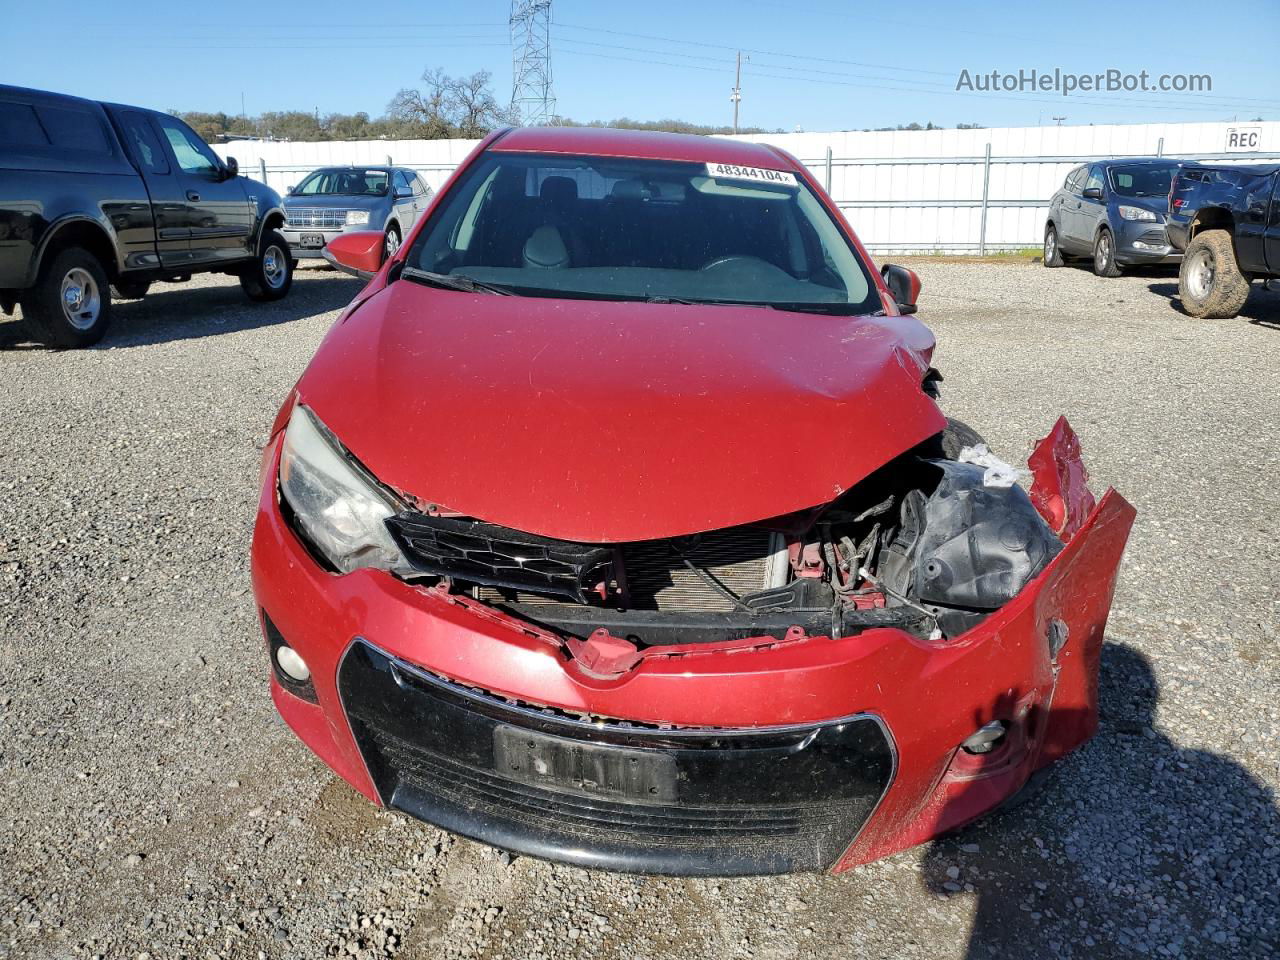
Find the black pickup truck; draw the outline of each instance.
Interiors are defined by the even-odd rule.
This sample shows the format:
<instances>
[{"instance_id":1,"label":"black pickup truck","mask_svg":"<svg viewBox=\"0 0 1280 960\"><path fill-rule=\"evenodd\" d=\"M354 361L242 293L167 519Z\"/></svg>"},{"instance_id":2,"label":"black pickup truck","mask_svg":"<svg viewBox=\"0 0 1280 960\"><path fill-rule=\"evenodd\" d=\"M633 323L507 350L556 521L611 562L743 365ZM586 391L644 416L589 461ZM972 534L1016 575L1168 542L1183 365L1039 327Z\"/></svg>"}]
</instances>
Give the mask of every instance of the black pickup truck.
<instances>
[{"instance_id":1,"label":"black pickup truck","mask_svg":"<svg viewBox=\"0 0 1280 960\"><path fill-rule=\"evenodd\" d=\"M1219 166L1206 164L1188 164L1172 179L1166 232L1172 247L1184 251L1179 280L1179 294L1184 309L1193 316L1203 318L1232 318L1238 314L1246 302L1252 280L1280 278L1280 164Z\"/></svg>"},{"instance_id":2,"label":"black pickup truck","mask_svg":"<svg viewBox=\"0 0 1280 960\"><path fill-rule=\"evenodd\" d=\"M58 347L83 347L99 341L110 322L112 292L122 298L141 298L152 282L185 280L198 271L237 274L248 297L260 301L279 300L290 290L294 260L279 228L285 223L279 195L264 185L239 176L235 159L222 160L181 119L155 111L0 85L0 309L11 314L18 303L35 337Z\"/></svg>"}]
</instances>

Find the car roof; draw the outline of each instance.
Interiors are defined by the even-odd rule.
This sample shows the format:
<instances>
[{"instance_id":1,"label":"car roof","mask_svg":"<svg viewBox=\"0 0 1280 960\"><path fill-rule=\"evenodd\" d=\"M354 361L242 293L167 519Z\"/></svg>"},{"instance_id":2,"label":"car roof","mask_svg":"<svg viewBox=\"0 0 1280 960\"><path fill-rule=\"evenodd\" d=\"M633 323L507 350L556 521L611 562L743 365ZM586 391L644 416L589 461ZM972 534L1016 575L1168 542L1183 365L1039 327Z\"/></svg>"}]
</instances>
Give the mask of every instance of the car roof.
<instances>
[{"instance_id":1,"label":"car roof","mask_svg":"<svg viewBox=\"0 0 1280 960\"><path fill-rule=\"evenodd\" d=\"M1097 162L1104 166L1119 165L1154 165L1158 164L1165 165L1181 163L1177 159L1168 157L1140 156L1141 157L1111 158Z\"/></svg>"},{"instance_id":2,"label":"car roof","mask_svg":"<svg viewBox=\"0 0 1280 960\"><path fill-rule=\"evenodd\" d=\"M1257 175L1267 175L1280 171L1280 164L1272 163L1243 163L1225 162L1221 163L1189 162L1183 165L1186 169L1203 170L1223 170L1240 171Z\"/></svg>"},{"instance_id":3,"label":"car roof","mask_svg":"<svg viewBox=\"0 0 1280 960\"><path fill-rule=\"evenodd\" d=\"M488 150L498 152L562 153L595 156L697 162L718 162L799 172L801 167L785 154L767 145L698 135L591 127L526 127L508 130L489 145Z\"/></svg>"}]
</instances>

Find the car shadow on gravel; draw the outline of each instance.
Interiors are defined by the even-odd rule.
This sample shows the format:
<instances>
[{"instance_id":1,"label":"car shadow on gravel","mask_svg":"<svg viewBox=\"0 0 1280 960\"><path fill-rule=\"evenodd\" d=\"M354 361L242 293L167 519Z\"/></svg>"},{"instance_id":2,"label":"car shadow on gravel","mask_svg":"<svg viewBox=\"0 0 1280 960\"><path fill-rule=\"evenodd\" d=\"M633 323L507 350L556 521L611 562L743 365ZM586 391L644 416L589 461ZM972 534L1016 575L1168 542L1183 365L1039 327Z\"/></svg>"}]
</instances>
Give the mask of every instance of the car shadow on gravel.
<instances>
[{"instance_id":1,"label":"car shadow on gravel","mask_svg":"<svg viewBox=\"0 0 1280 960\"><path fill-rule=\"evenodd\" d=\"M1239 316L1262 328L1280 331L1280 289L1268 289L1256 283L1251 287L1250 294ZM1183 313L1178 292L1178 282L1149 283L1148 288L1151 292L1164 297L1169 301L1171 309Z\"/></svg>"},{"instance_id":2,"label":"car shadow on gravel","mask_svg":"<svg viewBox=\"0 0 1280 960\"><path fill-rule=\"evenodd\" d=\"M1130 645L1109 642L1104 646L1100 695L1101 724L1093 742L1060 764L1041 792L1025 805L997 814L931 844L922 863L923 884L934 897L976 899L965 960L1016 958L1245 957L1280 957L1280 819L1273 792L1236 761L1217 753L1181 747L1152 725L1159 692L1149 660Z\"/></svg>"},{"instance_id":3,"label":"car shadow on gravel","mask_svg":"<svg viewBox=\"0 0 1280 960\"><path fill-rule=\"evenodd\" d=\"M211 286L164 285L141 300L117 300L113 302L113 319L104 339L89 350L117 350L191 339L197 339L282 324L341 309L358 293L363 284L358 280L336 272L307 276L308 271L297 275L289 294L283 300L270 303L250 302L235 281ZM29 340L21 322L0 323L0 350L44 350L49 348Z\"/></svg>"}]
</instances>

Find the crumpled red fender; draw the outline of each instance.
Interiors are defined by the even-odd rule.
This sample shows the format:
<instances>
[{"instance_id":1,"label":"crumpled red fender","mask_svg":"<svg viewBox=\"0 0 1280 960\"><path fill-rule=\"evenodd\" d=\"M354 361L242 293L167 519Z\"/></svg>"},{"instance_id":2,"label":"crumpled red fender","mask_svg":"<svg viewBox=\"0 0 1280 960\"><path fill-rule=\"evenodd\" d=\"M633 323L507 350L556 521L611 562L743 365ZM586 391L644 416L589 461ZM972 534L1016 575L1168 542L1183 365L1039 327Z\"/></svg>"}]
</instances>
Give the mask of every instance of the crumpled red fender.
<instances>
[{"instance_id":1,"label":"crumpled red fender","mask_svg":"<svg viewBox=\"0 0 1280 960\"><path fill-rule=\"evenodd\" d=\"M1063 541L1070 541L1094 509L1097 501L1088 487L1088 474L1082 459L1080 441L1064 415L1060 416L1048 435L1037 443L1028 459L1033 478L1030 497L1036 508Z\"/></svg>"}]
</instances>

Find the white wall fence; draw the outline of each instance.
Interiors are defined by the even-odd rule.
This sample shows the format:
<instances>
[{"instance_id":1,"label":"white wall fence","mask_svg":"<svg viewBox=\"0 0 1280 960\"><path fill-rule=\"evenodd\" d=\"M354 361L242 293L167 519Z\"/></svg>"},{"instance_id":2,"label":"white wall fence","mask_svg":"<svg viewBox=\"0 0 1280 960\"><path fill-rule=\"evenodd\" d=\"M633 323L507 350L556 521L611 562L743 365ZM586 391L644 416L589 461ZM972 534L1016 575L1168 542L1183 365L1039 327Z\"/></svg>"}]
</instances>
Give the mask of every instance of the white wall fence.
<instances>
[{"instance_id":1,"label":"white wall fence","mask_svg":"<svg viewBox=\"0 0 1280 960\"><path fill-rule=\"evenodd\" d=\"M813 133L744 136L738 139L774 144L797 156L829 190L864 242L874 253L928 252L967 253L1040 246L1049 198L1075 164L1088 160L1122 156L1164 155L1180 159L1247 162L1280 159L1280 122L1237 122L1035 127L921 131ZM222 156L235 155L244 174L262 179L282 192L319 165L393 163L417 169L437 188L477 142L470 140L405 141L297 142L240 141L215 147Z\"/></svg>"}]
</instances>

